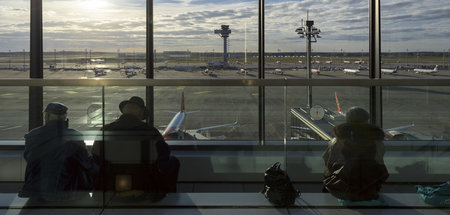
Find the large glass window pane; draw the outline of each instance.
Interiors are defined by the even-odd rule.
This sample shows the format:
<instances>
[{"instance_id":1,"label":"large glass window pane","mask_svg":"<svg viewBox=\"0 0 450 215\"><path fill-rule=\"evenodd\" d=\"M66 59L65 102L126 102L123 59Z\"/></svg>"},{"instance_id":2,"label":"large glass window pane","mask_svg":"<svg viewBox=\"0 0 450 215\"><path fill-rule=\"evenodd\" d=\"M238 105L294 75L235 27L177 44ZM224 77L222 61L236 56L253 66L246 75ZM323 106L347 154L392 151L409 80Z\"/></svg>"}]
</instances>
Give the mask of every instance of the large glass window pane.
<instances>
[{"instance_id":1,"label":"large glass window pane","mask_svg":"<svg viewBox=\"0 0 450 215\"><path fill-rule=\"evenodd\" d=\"M448 142L450 139L450 113L447 108L449 99L449 87L431 86L387 86L383 88L383 123L386 135L386 142L387 149L391 149L387 154L388 158L386 162L388 166L388 170L395 180L405 180L412 177L416 181L432 183L438 183L447 180L446 178L449 173L447 166L449 156L448 151Z\"/></svg>"},{"instance_id":2,"label":"large glass window pane","mask_svg":"<svg viewBox=\"0 0 450 215\"><path fill-rule=\"evenodd\" d=\"M258 20L257 1L191 1L187 2L171 1L154 1L154 24L155 78L257 78L257 44Z\"/></svg>"},{"instance_id":3,"label":"large glass window pane","mask_svg":"<svg viewBox=\"0 0 450 215\"><path fill-rule=\"evenodd\" d=\"M107 78L145 78L145 40L146 30L145 1L140 2L116 1L105 1L101 0L95 1L59 1L43 0L44 62L44 78L94 78L98 77Z\"/></svg>"},{"instance_id":4,"label":"large glass window pane","mask_svg":"<svg viewBox=\"0 0 450 215\"><path fill-rule=\"evenodd\" d=\"M314 21L311 32L315 33L311 40L311 78L359 78L368 77L368 1L348 1L336 3L326 1L304 2L280 1L266 1L265 10L265 70L266 78L310 78L306 70L307 66L307 38L306 34L307 26L306 20ZM299 38L302 34L305 38Z\"/></svg>"},{"instance_id":5,"label":"large glass window pane","mask_svg":"<svg viewBox=\"0 0 450 215\"><path fill-rule=\"evenodd\" d=\"M385 78L446 78L450 77L448 72L450 63L450 59L449 55L450 49L450 20L449 5L439 0L433 0L429 1L425 4L418 2L396 2L381 0L381 29L382 73Z\"/></svg>"},{"instance_id":6,"label":"large glass window pane","mask_svg":"<svg viewBox=\"0 0 450 215\"><path fill-rule=\"evenodd\" d=\"M30 24L30 2L23 0L4 0L0 6L0 78L29 78L29 57L30 37L29 39L30 32L29 28Z\"/></svg>"}]
</instances>

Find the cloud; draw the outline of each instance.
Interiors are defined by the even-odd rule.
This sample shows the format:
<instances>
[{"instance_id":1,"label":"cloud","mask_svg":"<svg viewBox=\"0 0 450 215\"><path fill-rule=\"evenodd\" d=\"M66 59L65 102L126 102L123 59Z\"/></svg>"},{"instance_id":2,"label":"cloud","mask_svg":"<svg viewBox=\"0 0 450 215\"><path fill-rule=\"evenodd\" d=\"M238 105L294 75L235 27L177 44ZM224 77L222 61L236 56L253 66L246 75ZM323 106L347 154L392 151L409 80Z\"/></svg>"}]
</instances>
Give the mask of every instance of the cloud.
<instances>
[{"instance_id":1,"label":"cloud","mask_svg":"<svg viewBox=\"0 0 450 215\"><path fill-rule=\"evenodd\" d=\"M154 0L154 31L155 45L160 50L182 50L189 49L194 51L209 49L221 50L223 45L219 36L213 33L215 29L219 29L222 24L230 25L232 32L230 36L230 49L240 49L246 39L250 50L257 51L258 29L258 1L250 0L241 1L235 0L226 1L208 0ZM46 48L70 49L92 47L111 50L133 48L137 49L139 44L145 44L146 12L145 0L108 0L107 7L94 10L80 7L79 1L45 0L44 11L44 31ZM368 45L368 2L364 0L265 0L265 34L267 51L275 51L280 47L285 51L299 49L304 46L295 31L301 24L301 19L306 19L306 11L309 11L309 18L315 21L315 26L321 29L322 38L314 45L324 50L339 50L344 47L348 51L359 51ZM450 24L450 5L438 0L429 0L424 3L418 0L381 0L382 41L398 43L403 51L407 47L413 51L424 38L431 38L438 43L449 44ZM29 0L3 0L0 9L0 52L6 48L4 40L10 43L22 43L29 33ZM243 36L247 25L247 39ZM437 44L429 47L440 47L444 44Z\"/></svg>"}]
</instances>

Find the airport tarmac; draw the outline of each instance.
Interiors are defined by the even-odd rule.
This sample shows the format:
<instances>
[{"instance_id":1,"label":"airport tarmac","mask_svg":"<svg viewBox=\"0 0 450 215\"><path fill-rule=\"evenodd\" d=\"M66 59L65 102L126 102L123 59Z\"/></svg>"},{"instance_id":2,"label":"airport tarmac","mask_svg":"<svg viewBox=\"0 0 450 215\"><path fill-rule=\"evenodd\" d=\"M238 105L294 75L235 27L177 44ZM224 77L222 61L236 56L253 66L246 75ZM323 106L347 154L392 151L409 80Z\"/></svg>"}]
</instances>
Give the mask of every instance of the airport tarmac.
<instances>
[{"instance_id":1,"label":"airport tarmac","mask_svg":"<svg viewBox=\"0 0 450 215\"><path fill-rule=\"evenodd\" d=\"M185 92L186 111L198 111L187 116L185 129L193 129L238 121L239 126L232 128L221 128L204 135L212 138L234 140L258 140L258 87L191 87L179 86L177 87L155 87L155 126L162 130L169 122L173 114L165 111L176 111L180 110L181 93ZM412 123L416 125L409 130L426 135L438 137L442 136L443 131L450 121L450 87L431 87L385 87L383 93L383 113L384 127L389 128L407 125ZM101 125L97 125L87 115L87 108L93 104L102 105L102 87L44 87L44 104L53 101L65 103L69 108L70 126L81 131L87 131L98 130ZM283 107L283 87L266 87L266 122L265 127L267 140L282 140L284 135L284 117L286 113L288 121L286 125L287 133L289 138L291 118L289 111L290 107L305 107L307 102L307 86L287 87L287 108ZM0 124L0 139L22 139L28 128L28 87L0 87L0 116L2 120ZM313 87L313 104L318 104L331 110L336 111L334 92L338 92L344 110L352 106L361 106L368 109L368 97L369 91L367 87ZM145 87L105 87L105 119L106 123L110 122L120 115L118 104L134 95L145 97ZM155 70L155 78L257 78L257 71L250 70L247 76L237 74L230 70L221 70L215 71L216 77L203 75L200 71L185 72L187 71ZM90 70L46 70L44 72L44 78L95 78L95 73ZM385 75L391 78L429 78L448 77L450 71L442 71L435 76L411 74L401 70L397 76ZM288 77L301 78L306 75L303 69L285 71L285 75L277 75L266 73L266 78L275 78ZM368 72L363 70L359 75L344 75L342 71L335 71L325 78L362 78L367 76ZM2 78L27 78L23 71L13 71L1 70ZM97 78L124 78L124 74L117 70L107 70L106 76L100 76ZM145 78L145 74L138 72L130 79Z\"/></svg>"}]
</instances>

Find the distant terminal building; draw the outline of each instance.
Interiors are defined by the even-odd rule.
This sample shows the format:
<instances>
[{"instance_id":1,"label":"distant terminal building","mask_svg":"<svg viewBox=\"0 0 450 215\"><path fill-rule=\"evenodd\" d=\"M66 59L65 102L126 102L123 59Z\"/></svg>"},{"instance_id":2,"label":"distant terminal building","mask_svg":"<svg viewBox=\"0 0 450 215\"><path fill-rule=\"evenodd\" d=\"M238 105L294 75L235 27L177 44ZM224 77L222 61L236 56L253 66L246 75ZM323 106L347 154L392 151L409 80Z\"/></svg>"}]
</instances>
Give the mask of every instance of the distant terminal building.
<instances>
[{"instance_id":1,"label":"distant terminal building","mask_svg":"<svg viewBox=\"0 0 450 215\"><path fill-rule=\"evenodd\" d=\"M192 54L191 51L164 51L163 53L164 57L173 58L190 58Z\"/></svg>"}]
</instances>

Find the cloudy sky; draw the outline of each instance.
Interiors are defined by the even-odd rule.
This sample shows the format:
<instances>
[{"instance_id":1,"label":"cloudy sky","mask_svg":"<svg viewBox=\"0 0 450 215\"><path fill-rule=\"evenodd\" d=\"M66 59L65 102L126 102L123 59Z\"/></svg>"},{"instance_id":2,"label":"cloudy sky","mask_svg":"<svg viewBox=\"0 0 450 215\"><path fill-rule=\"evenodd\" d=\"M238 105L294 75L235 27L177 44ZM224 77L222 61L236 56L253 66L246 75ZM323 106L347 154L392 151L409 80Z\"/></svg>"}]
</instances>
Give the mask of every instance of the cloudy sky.
<instances>
[{"instance_id":1,"label":"cloudy sky","mask_svg":"<svg viewBox=\"0 0 450 215\"><path fill-rule=\"evenodd\" d=\"M145 51L145 0L43 0L44 19L44 51L61 50L79 50L90 49L94 51ZM213 32L223 24L229 25L231 30L229 52L243 52L245 41L249 52L257 51L258 14L257 8L258 2L254 0L154 0L154 44L157 52L165 51L184 50L208 52L221 52L223 48L223 40ZM266 51L274 52L281 51L305 51L305 40L298 37L294 30L301 25L301 19L306 19L306 11L309 10L309 18L315 21L315 26L321 30L321 38L313 46L313 51L357 52L368 51L368 0L297 0L293 1L265 0L265 27ZM425 5L421 0L381 0L382 18L382 51L389 51L446 51L450 49L450 3L446 0L427 0ZM29 50L29 0L0 0L0 52L25 50Z\"/></svg>"}]
</instances>

